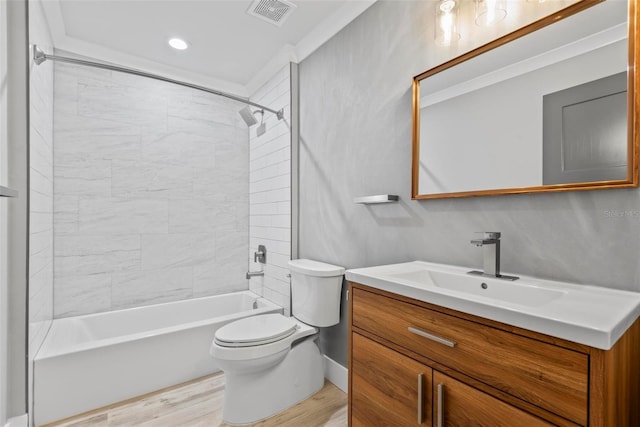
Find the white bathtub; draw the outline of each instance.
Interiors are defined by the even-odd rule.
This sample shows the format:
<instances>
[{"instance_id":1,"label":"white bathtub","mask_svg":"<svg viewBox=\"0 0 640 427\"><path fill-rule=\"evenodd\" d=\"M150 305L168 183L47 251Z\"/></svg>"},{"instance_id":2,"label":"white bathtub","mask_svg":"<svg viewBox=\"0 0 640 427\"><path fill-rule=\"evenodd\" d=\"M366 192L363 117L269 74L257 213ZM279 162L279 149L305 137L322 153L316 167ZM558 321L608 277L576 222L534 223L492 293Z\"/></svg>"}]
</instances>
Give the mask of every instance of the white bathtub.
<instances>
[{"instance_id":1,"label":"white bathtub","mask_svg":"<svg viewBox=\"0 0 640 427\"><path fill-rule=\"evenodd\" d=\"M282 308L249 291L229 294L54 320L50 330L34 360L34 404L33 413L35 425L51 422L203 376L219 370L209 353L209 348L217 328L236 319L259 314L282 312Z\"/></svg>"}]
</instances>

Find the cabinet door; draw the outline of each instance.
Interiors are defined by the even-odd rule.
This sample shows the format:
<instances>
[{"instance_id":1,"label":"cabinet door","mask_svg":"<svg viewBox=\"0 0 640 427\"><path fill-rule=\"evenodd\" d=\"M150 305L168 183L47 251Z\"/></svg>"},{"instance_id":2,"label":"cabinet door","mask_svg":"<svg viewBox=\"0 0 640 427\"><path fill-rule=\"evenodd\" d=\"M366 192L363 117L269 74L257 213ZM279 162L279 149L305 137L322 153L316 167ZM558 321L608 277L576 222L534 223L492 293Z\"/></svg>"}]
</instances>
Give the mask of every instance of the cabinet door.
<instances>
[{"instance_id":1,"label":"cabinet door","mask_svg":"<svg viewBox=\"0 0 640 427\"><path fill-rule=\"evenodd\" d=\"M432 425L432 369L358 334L352 333L350 384L351 426L420 426L427 427Z\"/></svg>"},{"instance_id":2,"label":"cabinet door","mask_svg":"<svg viewBox=\"0 0 640 427\"><path fill-rule=\"evenodd\" d=\"M552 425L530 414L512 406L485 393L434 370L433 374L434 414L434 423L436 427L484 426L489 427L509 427L518 426L535 427Z\"/></svg>"}]
</instances>

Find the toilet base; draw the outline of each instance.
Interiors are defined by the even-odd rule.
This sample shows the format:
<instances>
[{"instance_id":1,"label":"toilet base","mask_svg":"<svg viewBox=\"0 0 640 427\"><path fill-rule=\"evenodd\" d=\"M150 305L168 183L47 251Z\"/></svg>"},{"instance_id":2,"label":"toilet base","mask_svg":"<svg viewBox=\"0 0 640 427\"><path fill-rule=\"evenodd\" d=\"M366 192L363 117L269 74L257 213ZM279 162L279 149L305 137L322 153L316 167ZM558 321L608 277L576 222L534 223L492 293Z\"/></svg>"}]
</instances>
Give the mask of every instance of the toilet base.
<instances>
[{"instance_id":1,"label":"toilet base","mask_svg":"<svg viewBox=\"0 0 640 427\"><path fill-rule=\"evenodd\" d=\"M250 424L272 416L306 399L321 389L324 384L324 378L323 359L315 340L318 336L312 336L294 345L281 362L276 365L260 371L253 370L237 372L225 371L225 399L223 411L223 419L225 423L236 425Z\"/></svg>"}]
</instances>

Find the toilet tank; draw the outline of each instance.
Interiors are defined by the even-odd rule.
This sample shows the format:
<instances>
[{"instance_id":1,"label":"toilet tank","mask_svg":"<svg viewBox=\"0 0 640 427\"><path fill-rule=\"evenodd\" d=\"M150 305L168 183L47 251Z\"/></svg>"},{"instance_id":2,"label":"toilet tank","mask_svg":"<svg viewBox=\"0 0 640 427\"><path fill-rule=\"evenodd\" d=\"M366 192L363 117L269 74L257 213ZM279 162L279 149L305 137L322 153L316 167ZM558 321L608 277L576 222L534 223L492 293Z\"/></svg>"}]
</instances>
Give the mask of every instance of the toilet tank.
<instances>
[{"instance_id":1,"label":"toilet tank","mask_svg":"<svg viewBox=\"0 0 640 427\"><path fill-rule=\"evenodd\" d=\"M342 267L306 259L289 260L289 266L291 277L292 307L292 315L301 321L312 326L323 327L332 326L339 323L340 317L340 299L343 276L346 270Z\"/></svg>"}]
</instances>

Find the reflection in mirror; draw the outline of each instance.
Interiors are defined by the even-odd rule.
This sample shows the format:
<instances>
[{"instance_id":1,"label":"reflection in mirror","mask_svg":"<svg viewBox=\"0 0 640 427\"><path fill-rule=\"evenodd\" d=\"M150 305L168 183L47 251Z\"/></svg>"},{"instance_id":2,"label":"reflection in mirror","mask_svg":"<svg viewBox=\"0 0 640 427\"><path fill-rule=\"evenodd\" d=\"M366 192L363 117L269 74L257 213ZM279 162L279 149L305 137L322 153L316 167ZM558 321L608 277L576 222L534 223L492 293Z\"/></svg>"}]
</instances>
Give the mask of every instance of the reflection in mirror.
<instances>
[{"instance_id":1,"label":"reflection in mirror","mask_svg":"<svg viewBox=\"0 0 640 427\"><path fill-rule=\"evenodd\" d=\"M480 55L468 54L464 61L458 59L417 76L414 81L414 144L413 197L417 199L609 187L614 186L637 186L637 156L627 117L633 117L628 107L629 103L627 67L631 50L627 38L627 2L618 0L608 0L515 39L495 41L497 48L487 49Z\"/></svg>"},{"instance_id":2,"label":"reflection in mirror","mask_svg":"<svg viewBox=\"0 0 640 427\"><path fill-rule=\"evenodd\" d=\"M627 71L621 72L552 93L543 95L543 157L542 161L543 173L542 185L592 181L625 180L627 172Z\"/></svg>"}]
</instances>

